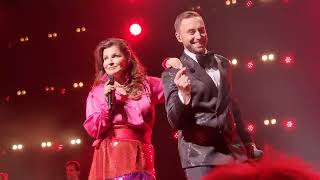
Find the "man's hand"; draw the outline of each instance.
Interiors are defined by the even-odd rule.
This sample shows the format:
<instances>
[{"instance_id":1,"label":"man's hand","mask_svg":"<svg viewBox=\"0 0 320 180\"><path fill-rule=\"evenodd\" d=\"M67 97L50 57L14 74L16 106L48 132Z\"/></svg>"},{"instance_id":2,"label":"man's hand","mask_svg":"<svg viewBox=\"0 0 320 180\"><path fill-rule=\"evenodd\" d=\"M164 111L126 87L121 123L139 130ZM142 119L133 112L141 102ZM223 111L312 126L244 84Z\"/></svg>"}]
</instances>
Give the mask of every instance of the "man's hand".
<instances>
[{"instance_id":1,"label":"man's hand","mask_svg":"<svg viewBox=\"0 0 320 180\"><path fill-rule=\"evenodd\" d=\"M182 103L186 105L190 103L191 97L191 83L189 78L186 73L186 68L184 67L178 71L175 77L174 82L176 85L178 89L178 93L181 101L182 101Z\"/></svg>"},{"instance_id":2,"label":"man's hand","mask_svg":"<svg viewBox=\"0 0 320 180\"><path fill-rule=\"evenodd\" d=\"M248 158L254 160L258 160L262 158L263 156L263 151L258 149L254 143L249 143L245 145L245 146L247 153Z\"/></svg>"},{"instance_id":3,"label":"man's hand","mask_svg":"<svg viewBox=\"0 0 320 180\"><path fill-rule=\"evenodd\" d=\"M167 58L165 61L165 67L168 68L172 68L170 67L177 69L181 69L183 67L181 62L180 59L176 58Z\"/></svg>"}]
</instances>

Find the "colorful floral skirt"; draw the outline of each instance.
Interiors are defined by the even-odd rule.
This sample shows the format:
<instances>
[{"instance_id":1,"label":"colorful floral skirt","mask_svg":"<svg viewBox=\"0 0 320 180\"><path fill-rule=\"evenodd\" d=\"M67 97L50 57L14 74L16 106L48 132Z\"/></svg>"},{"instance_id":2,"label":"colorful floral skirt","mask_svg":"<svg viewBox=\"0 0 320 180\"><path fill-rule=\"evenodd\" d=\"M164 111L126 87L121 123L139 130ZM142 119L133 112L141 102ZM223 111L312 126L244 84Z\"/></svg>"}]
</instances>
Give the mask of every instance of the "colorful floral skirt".
<instances>
[{"instance_id":1,"label":"colorful floral skirt","mask_svg":"<svg viewBox=\"0 0 320 180\"><path fill-rule=\"evenodd\" d=\"M101 141L100 146L95 148L93 159L89 176L88 180L155 180L154 159L154 153L153 146L137 140L110 139L109 139L107 138Z\"/></svg>"}]
</instances>

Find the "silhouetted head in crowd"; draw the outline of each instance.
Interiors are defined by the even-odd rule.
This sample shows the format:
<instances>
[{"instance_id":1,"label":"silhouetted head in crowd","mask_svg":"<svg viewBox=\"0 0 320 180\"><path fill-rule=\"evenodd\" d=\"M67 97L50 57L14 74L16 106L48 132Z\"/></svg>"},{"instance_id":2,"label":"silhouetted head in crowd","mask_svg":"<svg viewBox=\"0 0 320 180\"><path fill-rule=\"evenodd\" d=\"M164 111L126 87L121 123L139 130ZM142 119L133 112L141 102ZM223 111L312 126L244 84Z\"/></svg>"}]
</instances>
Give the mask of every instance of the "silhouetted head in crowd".
<instances>
[{"instance_id":1,"label":"silhouetted head in crowd","mask_svg":"<svg viewBox=\"0 0 320 180\"><path fill-rule=\"evenodd\" d=\"M66 176L67 180L78 180L80 175L80 163L76 161L68 161L65 165Z\"/></svg>"},{"instance_id":2,"label":"silhouetted head in crowd","mask_svg":"<svg viewBox=\"0 0 320 180\"><path fill-rule=\"evenodd\" d=\"M266 153L265 157L258 161L252 163L232 165L214 168L214 170L203 180L320 180L320 174L312 170L306 163L299 159L282 153L270 152L270 151Z\"/></svg>"}]
</instances>

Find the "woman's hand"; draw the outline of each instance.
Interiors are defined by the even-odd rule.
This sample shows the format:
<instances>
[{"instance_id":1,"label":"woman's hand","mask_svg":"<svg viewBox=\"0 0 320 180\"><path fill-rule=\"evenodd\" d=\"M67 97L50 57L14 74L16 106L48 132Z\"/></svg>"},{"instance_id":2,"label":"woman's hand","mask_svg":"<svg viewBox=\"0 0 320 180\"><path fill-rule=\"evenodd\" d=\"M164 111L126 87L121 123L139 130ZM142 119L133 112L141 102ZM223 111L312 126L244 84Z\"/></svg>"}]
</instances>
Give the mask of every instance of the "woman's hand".
<instances>
[{"instance_id":1,"label":"woman's hand","mask_svg":"<svg viewBox=\"0 0 320 180\"><path fill-rule=\"evenodd\" d=\"M177 69L181 69L183 67L181 62L180 59L176 58L167 58L165 64L166 68L172 68L170 67Z\"/></svg>"},{"instance_id":2,"label":"woman's hand","mask_svg":"<svg viewBox=\"0 0 320 180\"><path fill-rule=\"evenodd\" d=\"M115 85L110 85L109 82L111 81L108 80L104 85L104 95L106 96L112 92L113 91L115 91L116 87Z\"/></svg>"}]
</instances>

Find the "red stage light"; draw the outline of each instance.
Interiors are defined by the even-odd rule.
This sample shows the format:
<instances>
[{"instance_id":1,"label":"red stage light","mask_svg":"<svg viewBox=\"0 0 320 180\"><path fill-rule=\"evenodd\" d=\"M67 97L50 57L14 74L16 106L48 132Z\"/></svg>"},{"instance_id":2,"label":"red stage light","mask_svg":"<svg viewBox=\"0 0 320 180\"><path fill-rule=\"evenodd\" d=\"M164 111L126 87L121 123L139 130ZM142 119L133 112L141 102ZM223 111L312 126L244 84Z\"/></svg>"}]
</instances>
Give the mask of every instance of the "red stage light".
<instances>
[{"instance_id":1,"label":"red stage light","mask_svg":"<svg viewBox=\"0 0 320 180\"><path fill-rule=\"evenodd\" d=\"M5 99L6 102L8 103L10 100L10 96L6 96Z\"/></svg>"},{"instance_id":2,"label":"red stage light","mask_svg":"<svg viewBox=\"0 0 320 180\"><path fill-rule=\"evenodd\" d=\"M61 144L57 144L54 146L54 150L57 152L62 151L64 148L65 147Z\"/></svg>"},{"instance_id":3,"label":"red stage light","mask_svg":"<svg viewBox=\"0 0 320 180\"><path fill-rule=\"evenodd\" d=\"M252 0L250 0L246 1L246 4L245 4L247 8L249 8L253 6L254 4Z\"/></svg>"},{"instance_id":4,"label":"red stage light","mask_svg":"<svg viewBox=\"0 0 320 180\"><path fill-rule=\"evenodd\" d=\"M66 89L65 88L61 88L63 89L60 89L60 94L62 94L62 95L66 93Z\"/></svg>"},{"instance_id":5,"label":"red stage light","mask_svg":"<svg viewBox=\"0 0 320 180\"><path fill-rule=\"evenodd\" d=\"M285 118L282 123L283 123L283 126L285 130L292 131L292 130L296 129L297 125L296 127L296 119L292 117L288 117L290 118Z\"/></svg>"},{"instance_id":6,"label":"red stage light","mask_svg":"<svg viewBox=\"0 0 320 180\"><path fill-rule=\"evenodd\" d=\"M293 58L290 56L285 56L284 59L284 63L289 64L291 64L293 62Z\"/></svg>"},{"instance_id":7,"label":"red stage light","mask_svg":"<svg viewBox=\"0 0 320 180\"><path fill-rule=\"evenodd\" d=\"M172 133L172 137L174 140L178 140L178 131L176 131Z\"/></svg>"},{"instance_id":8,"label":"red stage light","mask_svg":"<svg viewBox=\"0 0 320 180\"><path fill-rule=\"evenodd\" d=\"M136 24L131 24L129 29L131 34L134 36L136 36L140 35L142 31L142 27L138 24L134 23Z\"/></svg>"},{"instance_id":9,"label":"red stage light","mask_svg":"<svg viewBox=\"0 0 320 180\"><path fill-rule=\"evenodd\" d=\"M247 131L251 133L254 132L255 127L253 126L255 125L251 124L247 126Z\"/></svg>"},{"instance_id":10,"label":"red stage light","mask_svg":"<svg viewBox=\"0 0 320 180\"><path fill-rule=\"evenodd\" d=\"M286 121L285 124L287 128L293 128L294 126L294 125L293 121Z\"/></svg>"},{"instance_id":11,"label":"red stage light","mask_svg":"<svg viewBox=\"0 0 320 180\"><path fill-rule=\"evenodd\" d=\"M254 67L254 63L251 61L247 63L247 67L248 69L252 69Z\"/></svg>"}]
</instances>

